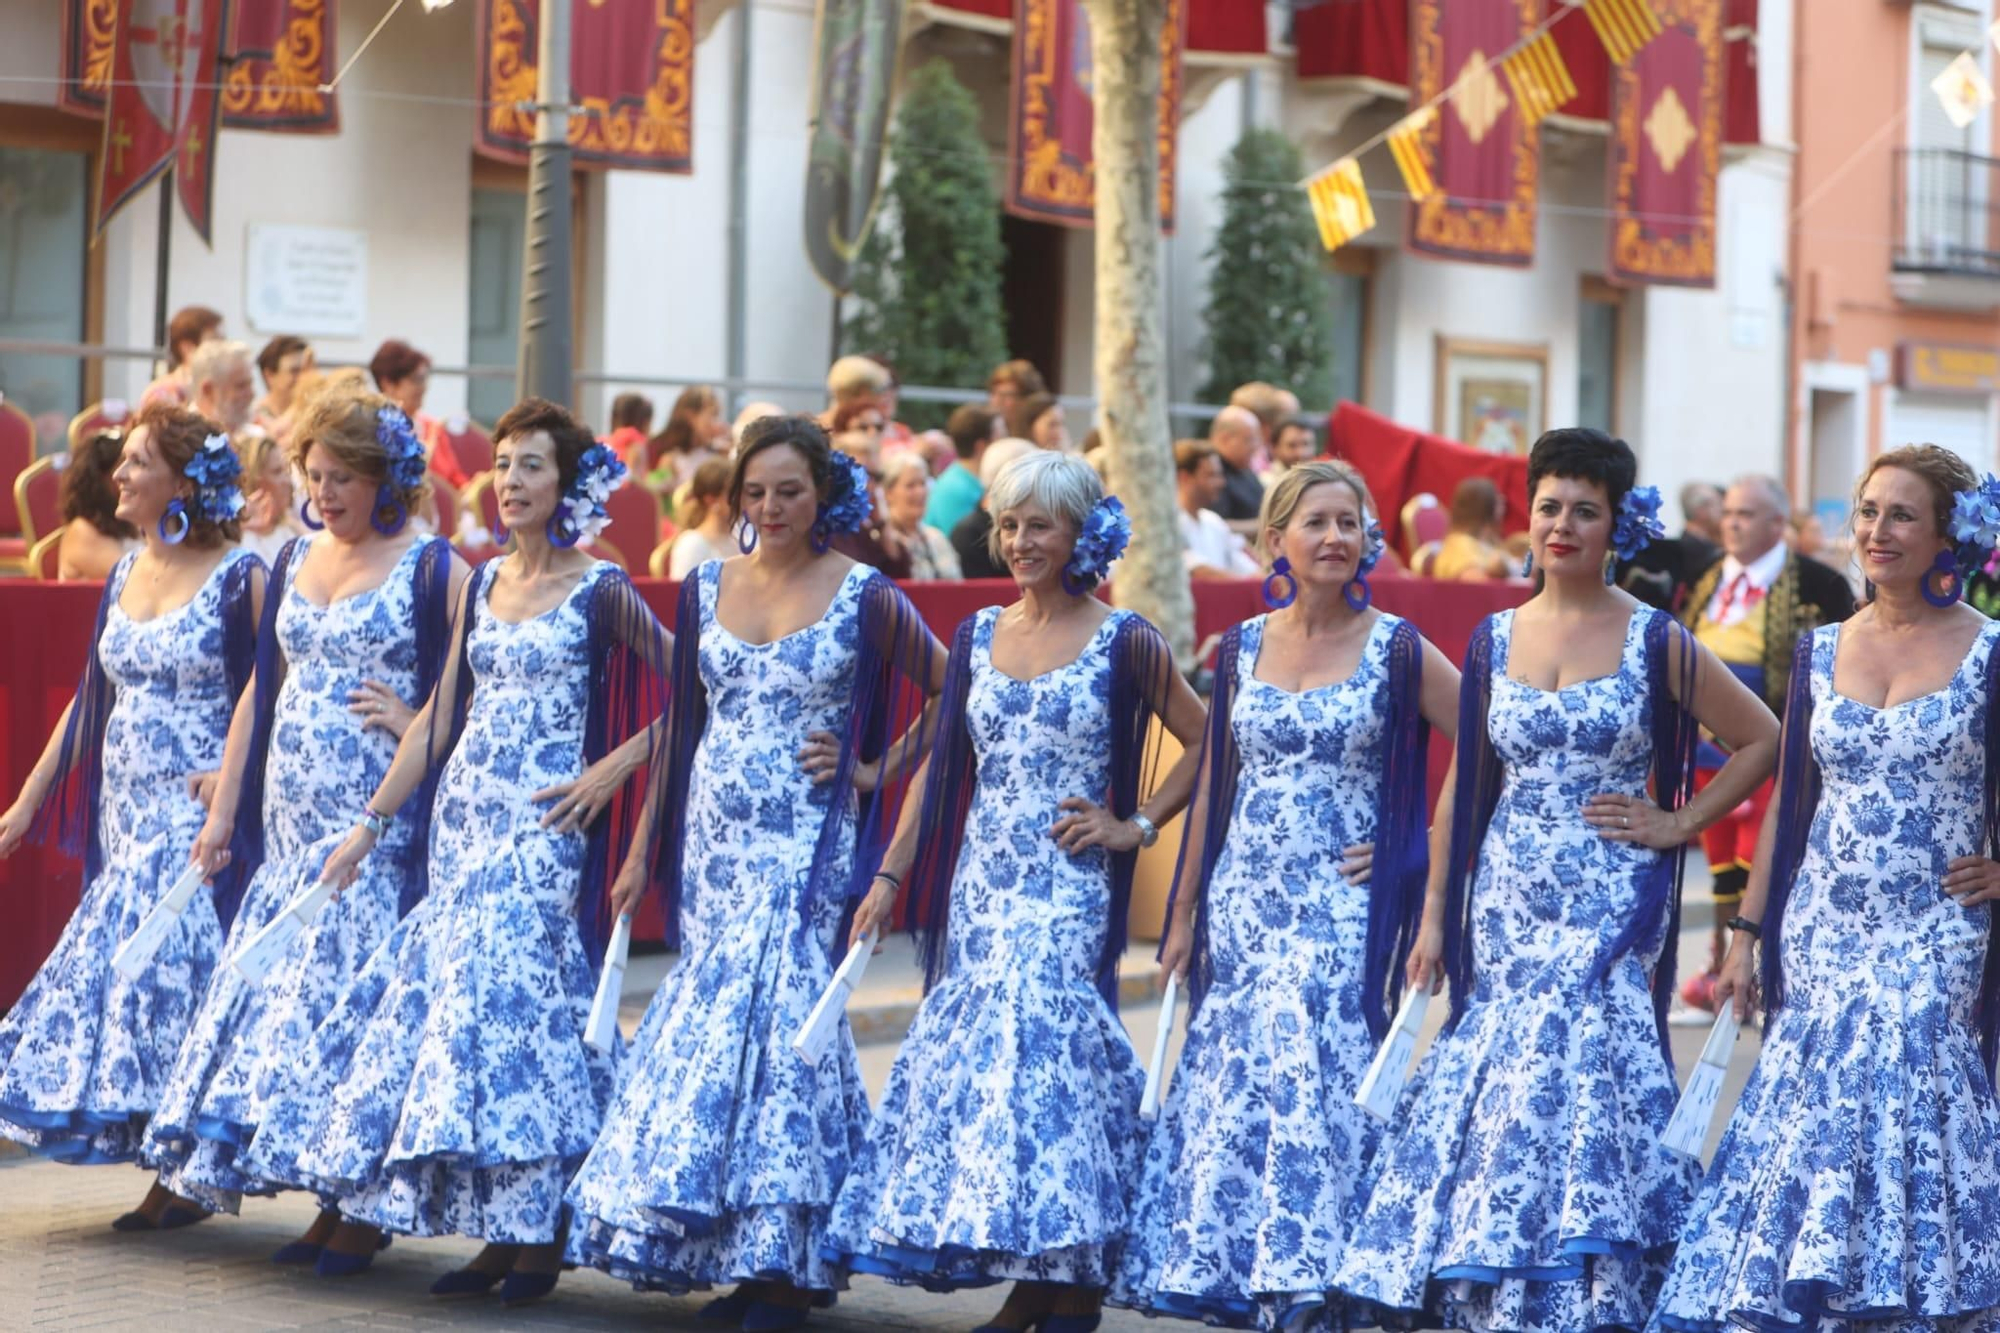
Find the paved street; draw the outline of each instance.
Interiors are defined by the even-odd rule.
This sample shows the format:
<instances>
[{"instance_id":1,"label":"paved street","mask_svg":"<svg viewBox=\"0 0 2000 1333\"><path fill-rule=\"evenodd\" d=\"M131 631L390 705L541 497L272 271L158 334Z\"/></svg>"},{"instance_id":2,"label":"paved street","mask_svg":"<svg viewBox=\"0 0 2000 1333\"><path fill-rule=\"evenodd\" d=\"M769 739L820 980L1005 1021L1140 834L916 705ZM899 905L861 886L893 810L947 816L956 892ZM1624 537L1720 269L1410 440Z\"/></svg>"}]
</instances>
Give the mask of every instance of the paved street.
<instances>
[{"instance_id":1,"label":"paved street","mask_svg":"<svg viewBox=\"0 0 2000 1333\"><path fill-rule=\"evenodd\" d=\"M137 1169L61 1167L13 1154L0 1161L0 1329L145 1329L152 1333L290 1328L397 1328L473 1326L489 1329L648 1327L672 1329L714 1328L693 1319L703 1299L640 1295L596 1273L567 1274L555 1296L537 1306L504 1312L495 1300L441 1303L425 1291L436 1275L463 1262L478 1247L462 1240L398 1241L361 1277L335 1282L269 1265L267 1255L302 1230L315 1211L305 1196L249 1201L241 1218L220 1218L174 1233L123 1236L108 1229L111 1219L138 1201L148 1180ZM834 1310L815 1317L813 1326L831 1330L965 1330L998 1307L998 1292L937 1296L862 1278ZM914 967L905 943L876 961L854 1003L877 1032L895 1033L914 994ZM1124 1017L1143 1060L1155 1031L1156 1004L1132 998L1147 986L1143 975L1132 978ZM628 979L627 1028L665 965L663 961L638 959ZM887 1041L863 1047L861 1066L871 1094L879 1094L896 1048ZM1722 1105L1731 1106L1756 1052L1754 1032L1740 1040ZM1684 1078L1697 1056L1706 1028L1675 1028L1676 1065ZM1105 1318L1105 1330L1167 1329L1174 1326L1115 1312ZM1683 937L1683 959L1704 956L1698 927ZM1687 918L1706 922L1707 900L1690 891Z\"/></svg>"}]
</instances>

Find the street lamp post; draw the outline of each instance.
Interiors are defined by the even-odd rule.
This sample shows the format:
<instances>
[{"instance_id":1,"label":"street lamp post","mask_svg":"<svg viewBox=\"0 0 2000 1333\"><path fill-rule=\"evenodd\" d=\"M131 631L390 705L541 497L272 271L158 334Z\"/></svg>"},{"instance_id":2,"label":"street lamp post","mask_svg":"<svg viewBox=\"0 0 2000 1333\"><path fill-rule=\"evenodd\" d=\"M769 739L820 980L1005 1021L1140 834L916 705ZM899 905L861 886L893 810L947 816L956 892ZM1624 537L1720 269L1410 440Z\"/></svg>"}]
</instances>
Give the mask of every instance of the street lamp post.
<instances>
[{"instance_id":1,"label":"street lamp post","mask_svg":"<svg viewBox=\"0 0 2000 1333\"><path fill-rule=\"evenodd\" d=\"M571 163L567 135L570 94L570 0L541 0L538 38L537 115L529 162L529 189L517 378L518 397L538 396L562 404L570 403L573 385L571 262L572 246Z\"/></svg>"}]
</instances>

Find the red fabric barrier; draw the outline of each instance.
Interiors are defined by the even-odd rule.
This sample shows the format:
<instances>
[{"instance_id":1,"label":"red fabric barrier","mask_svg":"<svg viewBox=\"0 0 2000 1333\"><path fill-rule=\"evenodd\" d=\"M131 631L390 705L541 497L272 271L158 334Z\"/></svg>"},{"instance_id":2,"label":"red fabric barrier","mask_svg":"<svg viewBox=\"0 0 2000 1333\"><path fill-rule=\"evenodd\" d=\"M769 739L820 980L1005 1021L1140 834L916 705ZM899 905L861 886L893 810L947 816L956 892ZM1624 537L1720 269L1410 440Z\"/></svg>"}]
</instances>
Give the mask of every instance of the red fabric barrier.
<instances>
[{"instance_id":1,"label":"red fabric barrier","mask_svg":"<svg viewBox=\"0 0 2000 1333\"><path fill-rule=\"evenodd\" d=\"M74 690L85 659L100 594L97 584L51 584L15 580L0 582L0 620L11 632L0 636L0 753L5 755L6 774L0 800L11 801L27 777ZM80 866L53 848L25 844L0 866L0 902L7 914L8 928L0 940L0 1004L11 1005L55 942L74 909L80 889ZM1453 661L1461 660L1473 629L1486 614L1516 604L1525 594L1519 586L1384 577L1373 580L1377 605L1411 619ZM1015 585L1005 579L904 585L929 626L945 643L965 616L984 607L1014 601ZM1197 634L1202 640L1263 609L1258 581L1204 583L1195 587ZM635 583L649 604L671 627L678 584L644 578ZM1450 756L1439 740L1432 751L1433 795ZM659 937L657 914L639 922L641 939Z\"/></svg>"},{"instance_id":2,"label":"red fabric barrier","mask_svg":"<svg viewBox=\"0 0 2000 1333\"><path fill-rule=\"evenodd\" d=\"M1363 474L1371 490L1391 544L1407 559L1410 555L1400 521L1401 508L1412 496L1429 491L1448 508L1457 485L1469 476L1485 476L1494 480L1508 503L1503 528L1507 533L1527 530L1527 459L1523 456L1497 454L1471 449L1445 438L1409 428L1349 401L1337 404L1329 425L1329 453L1353 463Z\"/></svg>"}]
</instances>

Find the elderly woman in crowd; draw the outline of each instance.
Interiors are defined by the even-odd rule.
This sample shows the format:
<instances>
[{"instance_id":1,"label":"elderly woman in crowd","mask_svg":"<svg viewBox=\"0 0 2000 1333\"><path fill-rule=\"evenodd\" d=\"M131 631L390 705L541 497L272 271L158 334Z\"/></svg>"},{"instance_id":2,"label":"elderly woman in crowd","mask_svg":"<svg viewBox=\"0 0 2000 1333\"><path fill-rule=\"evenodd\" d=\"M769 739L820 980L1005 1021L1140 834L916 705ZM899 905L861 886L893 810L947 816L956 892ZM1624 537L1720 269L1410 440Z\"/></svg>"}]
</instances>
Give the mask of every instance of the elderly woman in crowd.
<instances>
[{"instance_id":1,"label":"elderly woman in crowd","mask_svg":"<svg viewBox=\"0 0 2000 1333\"><path fill-rule=\"evenodd\" d=\"M139 529L117 516L120 495L112 477L122 458L126 432L122 427L96 431L73 451L61 478L60 510L64 523L57 550L59 580L98 580L107 578L121 559L140 545Z\"/></svg>"},{"instance_id":2,"label":"elderly woman in crowd","mask_svg":"<svg viewBox=\"0 0 2000 1333\"><path fill-rule=\"evenodd\" d=\"M893 455L884 466L881 488L886 526L896 534L910 558L910 577L919 580L957 580L962 576L957 556L945 534L924 522L933 484L928 464L921 454L909 451Z\"/></svg>"},{"instance_id":3,"label":"elderly woman in crowd","mask_svg":"<svg viewBox=\"0 0 2000 1333\"><path fill-rule=\"evenodd\" d=\"M910 800L854 926L854 938L881 938L906 881L921 925L927 994L897 1058L879 1109L833 1213L829 1246L855 1269L935 1289L1017 1282L992 1328L1067 1333L1092 1328L1129 1220L1124 1201L1143 1151L1137 1109L1144 1076L1114 1007L1136 854L1188 800L1204 712L1156 629L1133 613L1106 607L1092 592L1123 548L1130 525L1086 462L1060 453L1036 453L1007 467L989 495L995 549L1021 589L1017 603L976 613L956 633L922 801ZM1156 717L1186 747L1181 760L1150 797L1144 792L1146 736Z\"/></svg>"}]
</instances>

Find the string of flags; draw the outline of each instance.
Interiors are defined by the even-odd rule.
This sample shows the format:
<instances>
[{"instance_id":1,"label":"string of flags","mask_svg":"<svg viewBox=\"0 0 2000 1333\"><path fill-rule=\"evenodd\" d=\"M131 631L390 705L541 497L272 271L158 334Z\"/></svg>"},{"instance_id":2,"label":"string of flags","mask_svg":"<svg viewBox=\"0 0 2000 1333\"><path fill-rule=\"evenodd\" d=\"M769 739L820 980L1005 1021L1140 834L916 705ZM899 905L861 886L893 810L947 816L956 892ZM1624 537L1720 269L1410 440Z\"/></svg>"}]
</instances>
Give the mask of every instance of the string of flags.
<instances>
[{"instance_id":1,"label":"string of flags","mask_svg":"<svg viewBox=\"0 0 2000 1333\"><path fill-rule=\"evenodd\" d=\"M1357 160L1373 147L1386 142L1411 200L1420 203L1438 191L1425 141L1442 105L1469 90L1483 88L1496 65L1511 89L1518 112L1532 128L1575 97L1578 90L1550 30L1576 1L1559 7L1511 47L1481 64L1470 65L1441 93L1303 182L1326 250L1333 250L1372 229L1375 220ZM1649 0L1581 0L1581 8L1613 63L1627 65L1664 27ZM1980 78L1985 103L1993 100L1992 89ZM2000 23L1995 23L1996 40L2000 42Z\"/></svg>"}]
</instances>

